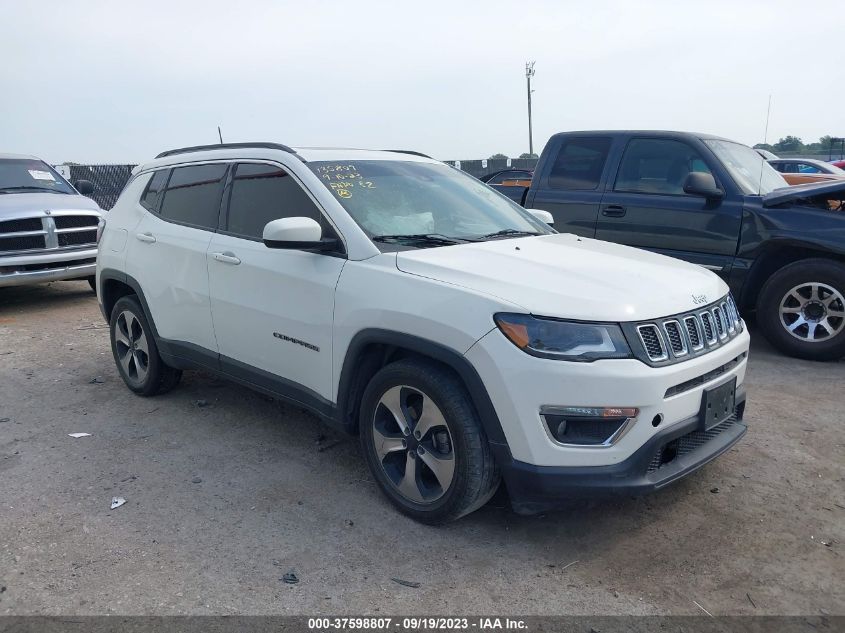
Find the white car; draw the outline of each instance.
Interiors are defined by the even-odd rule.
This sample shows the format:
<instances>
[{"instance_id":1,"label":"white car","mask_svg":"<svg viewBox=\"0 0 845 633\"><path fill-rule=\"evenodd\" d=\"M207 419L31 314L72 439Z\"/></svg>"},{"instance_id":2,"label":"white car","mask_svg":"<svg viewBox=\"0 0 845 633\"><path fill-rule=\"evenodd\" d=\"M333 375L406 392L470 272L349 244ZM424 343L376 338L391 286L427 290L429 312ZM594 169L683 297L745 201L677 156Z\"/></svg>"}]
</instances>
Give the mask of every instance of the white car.
<instances>
[{"instance_id":1,"label":"white car","mask_svg":"<svg viewBox=\"0 0 845 633\"><path fill-rule=\"evenodd\" d=\"M97 269L98 299L111 328L112 348L119 373L131 391L148 396L174 388L183 369L202 368L305 407L324 420L359 436L363 452L378 484L395 507L419 521L439 524L482 507L503 480L515 511L531 514L572 497L638 493L658 489L688 474L730 448L745 433L743 385L750 339L724 282L701 267L632 248L554 232L544 212L527 212L483 183L447 165L415 153L342 149L296 149L269 143L206 146L169 151L137 169L109 216L101 238Z\"/></svg>"}]
</instances>

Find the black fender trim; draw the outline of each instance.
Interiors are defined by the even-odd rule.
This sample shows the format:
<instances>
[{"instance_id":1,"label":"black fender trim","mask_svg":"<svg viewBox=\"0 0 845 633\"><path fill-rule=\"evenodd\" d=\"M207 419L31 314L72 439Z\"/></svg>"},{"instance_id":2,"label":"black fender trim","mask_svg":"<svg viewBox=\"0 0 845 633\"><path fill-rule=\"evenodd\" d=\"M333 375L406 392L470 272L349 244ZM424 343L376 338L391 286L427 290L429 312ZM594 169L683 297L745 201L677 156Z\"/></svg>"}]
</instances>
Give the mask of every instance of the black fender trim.
<instances>
[{"instance_id":1,"label":"black fender trim","mask_svg":"<svg viewBox=\"0 0 845 633\"><path fill-rule=\"evenodd\" d=\"M449 367L458 374L467 390L479 415L489 442L493 446L497 461L510 458L510 451L498 416L486 388L476 370L463 354L437 343L417 336L390 330L372 328L359 331L352 339L346 351L339 381L337 410L340 417L340 423L349 431L353 433L358 421L350 417L350 397L353 391L354 383L362 352L368 345L375 344L385 345L408 350L433 359Z\"/></svg>"}]
</instances>

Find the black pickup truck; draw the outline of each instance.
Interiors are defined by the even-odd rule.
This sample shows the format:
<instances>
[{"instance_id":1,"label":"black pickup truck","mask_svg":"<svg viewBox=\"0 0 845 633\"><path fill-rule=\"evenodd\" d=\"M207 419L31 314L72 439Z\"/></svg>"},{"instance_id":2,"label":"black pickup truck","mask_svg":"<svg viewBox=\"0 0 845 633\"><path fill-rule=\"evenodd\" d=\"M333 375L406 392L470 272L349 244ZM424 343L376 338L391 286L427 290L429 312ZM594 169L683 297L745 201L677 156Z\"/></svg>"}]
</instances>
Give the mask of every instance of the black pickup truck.
<instances>
[{"instance_id":1,"label":"black pickup truck","mask_svg":"<svg viewBox=\"0 0 845 633\"><path fill-rule=\"evenodd\" d=\"M789 187L782 177L753 149L730 140L701 134L661 131L592 131L559 133L551 138L541 154L531 184L520 199L524 207L551 212L556 230L639 247L693 262L715 271L727 281L742 310L755 311L759 327L770 342L788 355L817 360L830 360L845 357L845 181Z\"/></svg>"}]
</instances>

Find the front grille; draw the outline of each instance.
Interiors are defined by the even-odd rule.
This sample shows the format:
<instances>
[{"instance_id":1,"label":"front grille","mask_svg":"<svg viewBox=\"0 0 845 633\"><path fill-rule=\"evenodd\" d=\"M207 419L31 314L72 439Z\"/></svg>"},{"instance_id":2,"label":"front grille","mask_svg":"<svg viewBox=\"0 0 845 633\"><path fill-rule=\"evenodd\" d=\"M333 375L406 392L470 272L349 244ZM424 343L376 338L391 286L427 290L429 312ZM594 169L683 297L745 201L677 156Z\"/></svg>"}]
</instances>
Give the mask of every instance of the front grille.
<instances>
[{"instance_id":1,"label":"front grille","mask_svg":"<svg viewBox=\"0 0 845 633\"><path fill-rule=\"evenodd\" d=\"M96 243L96 230L91 231L78 231L58 234L58 243L59 247L75 246L88 244L92 245Z\"/></svg>"},{"instance_id":2,"label":"front grille","mask_svg":"<svg viewBox=\"0 0 845 633\"><path fill-rule=\"evenodd\" d=\"M721 423L705 431L695 430L669 442L656 451L649 463L646 473L652 473L671 463L676 459L685 455L699 448L719 435L737 424L740 418L741 412L738 407L732 416Z\"/></svg>"},{"instance_id":3,"label":"front grille","mask_svg":"<svg viewBox=\"0 0 845 633\"><path fill-rule=\"evenodd\" d=\"M683 313L645 322L621 324L635 356L645 362L651 365L677 362L706 353L726 343L736 337L742 330L742 323L732 297L728 296L695 312Z\"/></svg>"},{"instance_id":4,"label":"front grille","mask_svg":"<svg viewBox=\"0 0 845 633\"><path fill-rule=\"evenodd\" d=\"M57 229L73 228L92 227L96 228L99 221L98 217L94 216L60 216L54 216L55 225Z\"/></svg>"},{"instance_id":5,"label":"front grille","mask_svg":"<svg viewBox=\"0 0 845 633\"><path fill-rule=\"evenodd\" d=\"M43 249L46 245L44 235L30 235L11 237L4 237L0 234L0 252L16 251L23 250Z\"/></svg>"},{"instance_id":6,"label":"front grille","mask_svg":"<svg viewBox=\"0 0 845 633\"><path fill-rule=\"evenodd\" d=\"M684 319L684 322L687 329L687 333L693 350L700 350L703 346L703 340L698 318L697 320L694 316L689 316Z\"/></svg>"},{"instance_id":7,"label":"front grille","mask_svg":"<svg viewBox=\"0 0 845 633\"><path fill-rule=\"evenodd\" d=\"M23 219L9 220L0 222L0 234L7 233L35 231L42 231L42 222L40 218L21 218Z\"/></svg>"},{"instance_id":8,"label":"front grille","mask_svg":"<svg viewBox=\"0 0 845 633\"><path fill-rule=\"evenodd\" d=\"M718 306L714 308L713 307L714 323L715 321L716 331L720 339L724 339L727 333L726 322L723 315L721 307Z\"/></svg>"},{"instance_id":9,"label":"front grille","mask_svg":"<svg viewBox=\"0 0 845 633\"><path fill-rule=\"evenodd\" d=\"M703 325L705 337L708 344L712 344L716 342L717 338L715 334L712 318L712 314L706 312L699 315Z\"/></svg>"},{"instance_id":10,"label":"front grille","mask_svg":"<svg viewBox=\"0 0 845 633\"><path fill-rule=\"evenodd\" d=\"M665 399L690 390L705 384L718 377L728 372L741 362L747 356L744 352L723 365L701 375L669 388L665 393Z\"/></svg>"},{"instance_id":11,"label":"front grille","mask_svg":"<svg viewBox=\"0 0 845 633\"><path fill-rule=\"evenodd\" d=\"M654 361L658 361L667 359L668 355L663 346L662 338L659 333L658 328L654 325L646 325L638 327L639 335L649 358Z\"/></svg>"},{"instance_id":12,"label":"front grille","mask_svg":"<svg viewBox=\"0 0 845 633\"><path fill-rule=\"evenodd\" d=\"M684 356L688 351L686 341L682 333L679 321L670 320L664 322L664 329L671 349L675 357Z\"/></svg>"}]
</instances>

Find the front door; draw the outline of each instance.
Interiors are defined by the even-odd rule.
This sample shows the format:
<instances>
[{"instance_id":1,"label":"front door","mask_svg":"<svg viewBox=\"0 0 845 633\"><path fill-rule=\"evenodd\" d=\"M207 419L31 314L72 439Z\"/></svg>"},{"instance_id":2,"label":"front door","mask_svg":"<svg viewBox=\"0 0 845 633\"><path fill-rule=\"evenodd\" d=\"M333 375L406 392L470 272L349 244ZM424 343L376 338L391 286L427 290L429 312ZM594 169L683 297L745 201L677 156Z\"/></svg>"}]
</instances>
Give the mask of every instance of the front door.
<instances>
[{"instance_id":1,"label":"front door","mask_svg":"<svg viewBox=\"0 0 845 633\"><path fill-rule=\"evenodd\" d=\"M328 254L267 248L261 240L264 226L270 221L286 217L310 217L322 222L325 231L330 230L313 200L289 172L277 164L261 163L240 163L236 167L221 231L213 237L207 254L213 319L224 372L320 409L332 398L332 331L335 287L346 259Z\"/></svg>"},{"instance_id":2,"label":"front door","mask_svg":"<svg viewBox=\"0 0 845 633\"><path fill-rule=\"evenodd\" d=\"M651 250L699 264L725 275L729 272L736 251L742 216L742 203L728 198L712 200L684 193L683 188L687 176L694 171L713 173L700 152L686 142L674 139L634 137L628 142L614 181L609 183L602 200L596 227L596 238Z\"/></svg>"}]
</instances>

